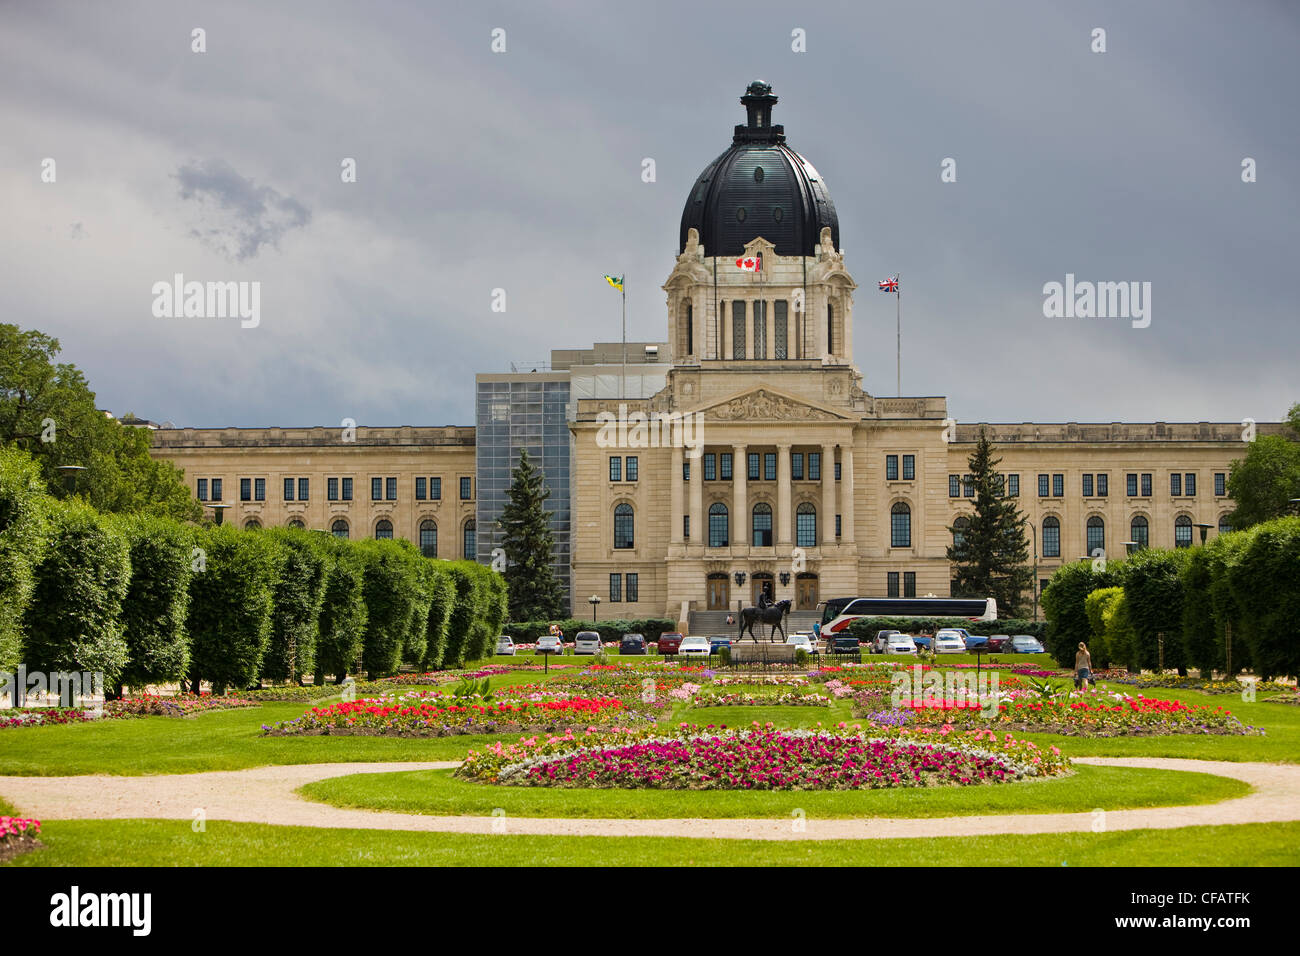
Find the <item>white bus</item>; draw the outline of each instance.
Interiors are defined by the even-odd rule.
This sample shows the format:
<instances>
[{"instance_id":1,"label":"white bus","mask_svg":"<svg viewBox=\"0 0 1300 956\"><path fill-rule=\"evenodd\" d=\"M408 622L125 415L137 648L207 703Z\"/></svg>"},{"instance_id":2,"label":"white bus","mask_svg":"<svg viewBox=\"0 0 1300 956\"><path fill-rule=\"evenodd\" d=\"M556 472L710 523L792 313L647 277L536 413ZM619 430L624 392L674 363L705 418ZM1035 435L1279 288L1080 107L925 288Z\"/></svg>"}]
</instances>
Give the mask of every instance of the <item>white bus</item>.
<instances>
[{"instance_id":1,"label":"white bus","mask_svg":"<svg viewBox=\"0 0 1300 956\"><path fill-rule=\"evenodd\" d=\"M826 637L845 631L854 620L865 617L964 618L971 621L997 621L997 604L994 598L894 598L858 597L829 599L821 604L823 611L819 634Z\"/></svg>"}]
</instances>

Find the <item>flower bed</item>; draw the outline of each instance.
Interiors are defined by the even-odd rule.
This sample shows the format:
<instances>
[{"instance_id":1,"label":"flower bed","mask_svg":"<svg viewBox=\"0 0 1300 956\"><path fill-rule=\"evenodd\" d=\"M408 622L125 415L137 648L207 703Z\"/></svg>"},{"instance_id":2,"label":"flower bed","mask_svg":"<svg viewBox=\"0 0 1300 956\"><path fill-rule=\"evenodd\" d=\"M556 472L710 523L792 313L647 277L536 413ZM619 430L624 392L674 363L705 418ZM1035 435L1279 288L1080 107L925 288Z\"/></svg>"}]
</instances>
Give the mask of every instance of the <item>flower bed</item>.
<instances>
[{"instance_id":1,"label":"flower bed","mask_svg":"<svg viewBox=\"0 0 1300 956\"><path fill-rule=\"evenodd\" d=\"M717 676L712 679L712 685L717 687L732 686L779 686L802 687L810 685L810 679L803 675L760 675L747 676Z\"/></svg>"},{"instance_id":2,"label":"flower bed","mask_svg":"<svg viewBox=\"0 0 1300 956\"><path fill-rule=\"evenodd\" d=\"M41 847L38 837L41 829L41 822L35 819L0 816L0 865L21 854Z\"/></svg>"},{"instance_id":3,"label":"flower bed","mask_svg":"<svg viewBox=\"0 0 1300 956\"><path fill-rule=\"evenodd\" d=\"M457 670L416 673L402 673L388 677L376 679L375 684L404 686L411 685L439 685L457 682L463 679L479 679L507 674L516 669L505 665L492 664L473 670Z\"/></svg>"},{"instance_id":4,"label":"flower bed","mask_svg":"<svg viewBox=\"0 0 1300 956\"><path fill-rule=\"evenodd\" d=\"M693 704L695 708L726 707L731 706L782 706L829 707L830 698L817 694L800 694L793 692L765 694L755 694L739 692L720 694L701 694L696 696Z\"/></svg>"},{"instance_id":5,"label":"flower bed","mask_svg":"<svg viewBox=\"0 0 1300 956\"><path fill-rule=\"evenodd\" d=\"M532 740L470 753L456 775L477 781L509 785L596 788L720 790L831 790L995 784L1068 772L1068 763L1055 748L1044 752L1029 742L973 734L935 741L917 741L904 736L876 737L851 732L778 730L770 726L735 731L682 727L675 736L629 735L603 745L572 737Z\"/></svg>"},{"instance_id":6,"label":"flower bed","mask_svg":"<svg viewBox=\"0 0 1300 956\"><path fill-rule=\"evenodd\" d=\"M107 702L105 706L105 716L121 718L153 716L188 717L200 713L222 710L261 707L259 702L230 696L181 694L172 696L147 695Z\"/></svg>"},{"instance_id":7,"label":"flower bed","mask_svg":"<svg viewBox=\"0 0 1300 956\"><path fill-rule=\"evenodd\" d=\"M0 729L9 728L58 725L87 722L97 719L96 714L77 708L16 708L0 710Z\"/></svg>"},{"instance_id":8,"label":"flower bed","mask_svg":"<svg viewBox=\"0 0 1300 956\"><path fill-rule=\"evenodd\" d=\"M1167 689L1194 690L1213 695L1226 694L1239 695L1249 687L1251 682L1236 680L1208 680L1172 674L1133 674L1125 672L1118 676L1105 678L1110 682L1124 684L1144 689ZM1295 692L1295 687L1275 681L1261 681L1253 682L1255 693Z\"/></svg>"}]
</instances>

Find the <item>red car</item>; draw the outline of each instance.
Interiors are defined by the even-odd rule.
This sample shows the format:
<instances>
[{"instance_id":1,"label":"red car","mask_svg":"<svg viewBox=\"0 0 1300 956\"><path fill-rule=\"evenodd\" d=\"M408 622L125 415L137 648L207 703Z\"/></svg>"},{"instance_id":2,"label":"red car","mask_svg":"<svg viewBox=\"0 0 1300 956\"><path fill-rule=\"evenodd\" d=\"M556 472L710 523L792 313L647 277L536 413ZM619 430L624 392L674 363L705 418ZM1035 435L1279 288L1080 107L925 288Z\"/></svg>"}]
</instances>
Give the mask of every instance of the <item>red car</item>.
<instances>
[{"instance_id":1,"label":"red car","mask_svg":"<svg viewBox=\"0 0 1300 956\"><path fill-rule=\"evenodd\" d=\"M658 639L658 653L662 655L675 655L678 653L684 634L673 632L675 633L662 633Z\"/></svg>"}]
</instances>

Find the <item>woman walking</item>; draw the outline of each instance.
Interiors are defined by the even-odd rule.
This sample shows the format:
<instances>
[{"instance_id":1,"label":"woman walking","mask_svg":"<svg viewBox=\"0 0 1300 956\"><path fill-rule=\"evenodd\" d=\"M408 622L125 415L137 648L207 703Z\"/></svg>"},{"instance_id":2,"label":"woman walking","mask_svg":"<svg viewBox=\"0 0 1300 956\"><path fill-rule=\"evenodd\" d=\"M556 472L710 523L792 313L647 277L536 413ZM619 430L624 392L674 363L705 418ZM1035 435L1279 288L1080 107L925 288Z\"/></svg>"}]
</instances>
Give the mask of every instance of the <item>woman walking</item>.
<instances>
[{"instance_id":1,"label":"woman walking","mask_svg":"<svg viewBox=\"0 0 1300 956\"><path fill-rule=\"evenodd\" d=\"M1076 685L1086 691L1090 689L1089 685L1092 680L1090 655L1086 643L1080 642L1075 656Z\"/></svg>"}]
</instances>

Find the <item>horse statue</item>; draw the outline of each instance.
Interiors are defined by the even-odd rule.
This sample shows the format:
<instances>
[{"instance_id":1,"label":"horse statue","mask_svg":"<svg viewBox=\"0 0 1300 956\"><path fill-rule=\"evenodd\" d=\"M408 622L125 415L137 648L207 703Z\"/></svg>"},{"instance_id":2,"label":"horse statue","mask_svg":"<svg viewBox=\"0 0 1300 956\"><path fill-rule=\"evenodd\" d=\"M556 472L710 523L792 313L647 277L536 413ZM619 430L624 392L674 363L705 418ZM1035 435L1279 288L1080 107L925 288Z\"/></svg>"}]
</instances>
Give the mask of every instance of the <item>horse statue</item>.
<instances>
[{"instance_id":1,"label":"horse statue","mask_svg":"<svg viewBox=\"0 0 1300 956\"><path fill-rule=\"evenodd\" d=\"M751 639L757 642L753 629L754 623L771 625L770 642L775 642L775 634L779 629L783 643L787 637L784 627L784 621L791 609L792 601L787 599L765 607L745 607L740 614L740 630L737 641L741 641L747 631Z\"/></svg>"}]
</instances>

